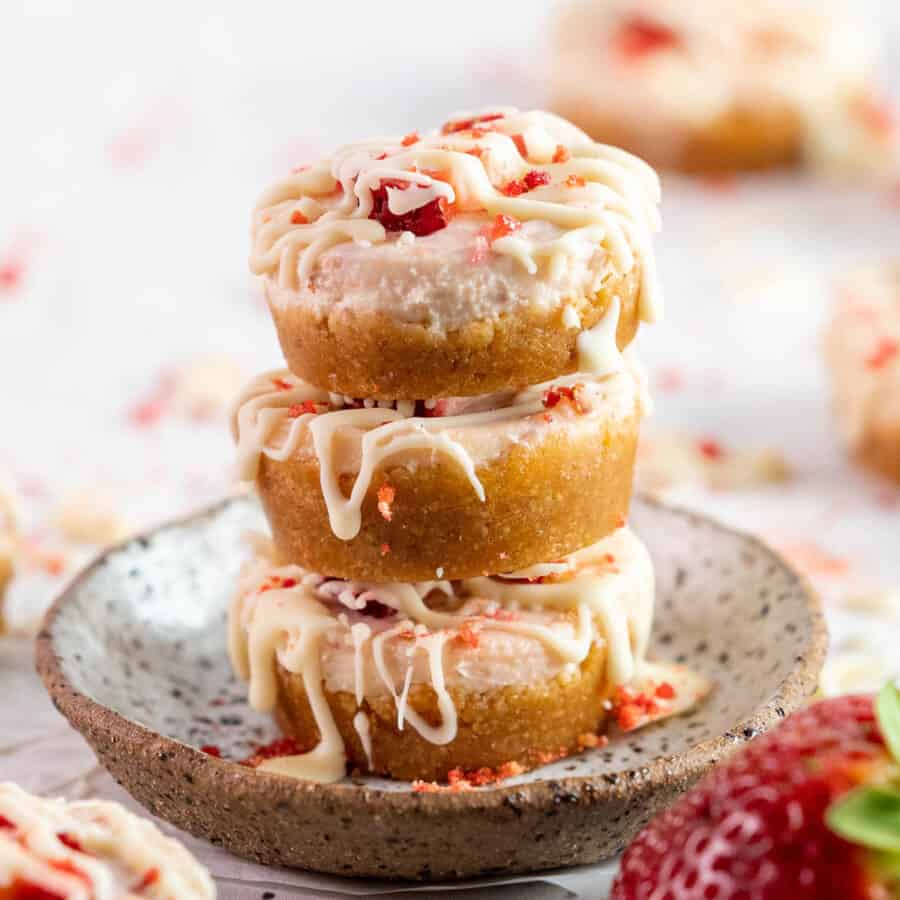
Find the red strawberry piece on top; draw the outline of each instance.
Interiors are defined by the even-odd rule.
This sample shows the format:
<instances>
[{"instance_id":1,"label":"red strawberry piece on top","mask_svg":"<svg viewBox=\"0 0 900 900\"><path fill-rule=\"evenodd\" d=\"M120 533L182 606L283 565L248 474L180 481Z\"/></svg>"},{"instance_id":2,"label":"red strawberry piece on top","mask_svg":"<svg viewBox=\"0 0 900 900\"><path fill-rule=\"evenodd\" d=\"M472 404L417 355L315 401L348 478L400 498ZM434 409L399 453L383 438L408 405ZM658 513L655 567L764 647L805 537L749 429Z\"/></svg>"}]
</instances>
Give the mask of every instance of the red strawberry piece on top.
<instances>
[{"instance_id":1,"label":"red strawberry piece on top","mask_svg":"<svg viewBox=\"0 0 900 900\"><path fill-rule=\"evenodd\" d=\"M677 47L680 42L677 33L666 25L643 18L635 17L624 22L615 36L614 45L621 57L628 61L640 60L652 54Z\"/></svg>"},{"instance_id":2,"label":"red strawberry piece on top","mask_svg":"<svg viewBox=\"0 0 900 900\"><path fill-rule=\"evenodd\" d=\"M407 189L411 186L407 183L386 180L372 191L373 207L368 217L381 223L387 231L395 232L408 231L422 238L446 227L450 219L450 206L445 198L437 197L424 205L402 214L392 213L389 206L388 187L400 190Z\"/></svg>"},{"instance_id":3,"label":"red strawberry piece on top","mask_svg":"<svg viewBox=\"0 0 900 900\"><path fill-rule=\"evenodd\" d=\"M897 777L885 741L897 752L900 747L900 694L890 685L879 695L877 717L871 696L846 696L809 706L714 769L699 785L645 828L626 851L610 900L860 900L897 897L896 867L900 860L900 792L890 779Z\"/></svg>"}]
</instances>

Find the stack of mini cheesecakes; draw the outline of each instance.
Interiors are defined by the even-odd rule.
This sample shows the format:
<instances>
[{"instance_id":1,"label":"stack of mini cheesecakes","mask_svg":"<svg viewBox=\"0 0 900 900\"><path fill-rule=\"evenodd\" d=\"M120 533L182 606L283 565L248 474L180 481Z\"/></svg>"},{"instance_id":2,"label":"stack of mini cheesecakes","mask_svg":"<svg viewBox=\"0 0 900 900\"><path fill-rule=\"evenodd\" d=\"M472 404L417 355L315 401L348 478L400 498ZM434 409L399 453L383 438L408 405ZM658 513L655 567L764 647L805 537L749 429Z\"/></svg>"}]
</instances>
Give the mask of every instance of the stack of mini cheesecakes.
<instances>
[{"instance_id":1,"label":"stack of mini cheesecakes","mask_svg":"<svg viewBox=\"0 0 900 900\"><path fill-rule=\"evenodd\" d=\"M264 769L321 781L339 780L349 769L409 780L486 783L598 743L612 709L627 728L676 708L675 688L657 678L649 687L645 655L653 613L654 577L647 550L626 525L639 424L647 403L640 368L625 350L640 326L661 314L650 238L658 226L659 182L650 167L624 151L595 143L568 122L547 113L502 109L452 119L433 132L359 142L279 181L263 196L253 218L251 267L261 276L288 368L254 378L235 404L234 427L241 478L255 482L273 533L244 568L231 613L230 653L257 709L272 710L300 752L267 760Z\"/></svg>"}]
</instances>

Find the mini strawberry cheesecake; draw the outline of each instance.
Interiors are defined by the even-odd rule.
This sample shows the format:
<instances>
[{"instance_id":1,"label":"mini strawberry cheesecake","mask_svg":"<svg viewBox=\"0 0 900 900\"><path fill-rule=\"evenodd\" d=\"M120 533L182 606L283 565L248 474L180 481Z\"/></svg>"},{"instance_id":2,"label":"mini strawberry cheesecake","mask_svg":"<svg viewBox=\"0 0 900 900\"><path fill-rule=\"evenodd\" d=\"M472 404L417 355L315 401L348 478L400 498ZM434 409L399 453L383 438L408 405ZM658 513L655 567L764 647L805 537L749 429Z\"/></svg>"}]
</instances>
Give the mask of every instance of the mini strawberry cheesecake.
<instances>
[{"instance_id":1,"label":"mini strawberry cheesecake","mask_svg":"<svg viewBox=\"0 0 900 900\"><path fill-rule=\"evenodd\" d=\"M839 284L833 315L825 336L825 354L831 373L835 413L842 437L853 454L870 468L900 483L900 262L891 261L860 268L846 275Z\"/></svg>"},{"instance_id":2,"label":"mini strawberry cheesecake","mask_svg":"<svg viewBox=\"0 0 900 900\"><path fill-rule=\"evenodd\" d=\"M1 478L0 480L0 635L6 630L6 620L4 614L4 605L6 590L15 573L18 547L18 535L14 505L10 495L3 490Z\"/></svg>"},{"instance_id":3,"label":"mini strawberry cheesecake","mask_svg":"<svg viewBox=\"0 0 900 900\"><path fill-rule=\"evenodd\" d=\"M519 568L565 555L612 532L627 517L639 423L646 403L641 369L622 359L620 371L601 377L578 374L522 390L509 390L486 396L433 401L360 401L315 389L284 370L263 375L251 382L238 400L234 421L241 478L256 482L281 560L335 576L379 581L451 579Z\"/></svg>"},{"instance_id":4,"label":"mini strawberry cheesecake","mask_svg":"<svg viewBox=\"0 0 900 900\"><path fill-rule=\"evenodd\" d=\"M503 109L451 118L435 131L366 141L340 148L332 158L299 170L278 182L261 198L253 219L251 269L261 277L289 369L316 387L349 396L380 399L472 396L544 381L584 369L595 326L613 332L621 349L631 341L640 321L654 322L662 311L650 240L658 225L658 178L646 164L621 150L596 144L571 124L546 112Z\"/></svg>"},{"instance_id":5,"label":"mini strawberry cheesecake","mask_svg":"<svg viewBox=\"0 0 900 900\"><path fill-rule=\"evenodd\" d=\"M550 75L552 108L572 119L595 138L626 147L659 166L695 172L759 169L805 161L827 168L893 170L897 147L893 115L878 94L873 73L874 43L859 24L843 20L826 3L774 1L726 3L716 0L576 0L567 4L558 18Z\"/></svg>"},{"instance_id":6,"label":"mini strawberry cheesecake","mask_svg":"<svg viewBox=\"0 0 900 900\"><path fill-rule=\"evenodd\" d=\"M647 551L630 530L623 526L609 537L560 560L499 576L389 584L327 578L296 566L281 566L263 555L246 567L231 611L231 654L236 671L250 682L250 702L257 710L275 711L284 731L308 752L263 762L262 769L317 780L337 780L350 768L404 779L429 781L446 778L451 771L487 769L513 774L597 742L597 733L611 716L630 729L693 705L706 690L704 682L682 670L650 665L645 658L654 602L654 573Z\"/></svg>"},{"instance_id":7,"label":"mini strawberry cheesecake","mask_svg":"<svg viewBox=\"0 0 900 900\"><path fill-rule=\"evenodd\" d=\"M116 803L93 801L68 802L32 796L11 783L0 784L0 900L184 900L213 900L217 892L208 873L178 842L163 835L153 824L132 814Z\"/></svg>"}]
</instances>

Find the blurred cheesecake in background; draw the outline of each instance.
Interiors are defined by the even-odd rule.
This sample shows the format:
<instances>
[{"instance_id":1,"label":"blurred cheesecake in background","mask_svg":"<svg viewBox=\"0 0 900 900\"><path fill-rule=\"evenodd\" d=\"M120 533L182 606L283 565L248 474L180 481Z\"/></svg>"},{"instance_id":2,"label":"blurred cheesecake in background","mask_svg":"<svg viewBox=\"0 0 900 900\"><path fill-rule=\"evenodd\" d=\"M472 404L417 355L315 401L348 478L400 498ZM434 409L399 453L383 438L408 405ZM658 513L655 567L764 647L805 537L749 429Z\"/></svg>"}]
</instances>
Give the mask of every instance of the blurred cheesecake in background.
<instances>
[{"instance_id":1,"label":"blurred cheesecake in background","mask_svg":"<svg viewBox=\"0 0 900 900\"><path fill-rule=\"evenodd\" d=\"M803 163L828 170L893 173L897 138L893 111L879 95L875 70L877 43L861 24L839 14L835 4L768 0L751 3L728 3L717 0L574 0L564 5L555 23L549 86L551 108L575 122L597 140L625 147L657 166L694 173L765 169Z\"/></svg>"},{"instance_id":2,"label":"blurred cheesecake in background","mask_svg":"<svg viewBox=\"0 0 900 900\"><path fill-rule=\"evenodd\" d=\"M841 435L851 452L870 468L900 483L900 260L860 266L842 277L838 286L834 312L825 337L825 352L832 379L834 409Z\"/></svg>"}]
</instances>

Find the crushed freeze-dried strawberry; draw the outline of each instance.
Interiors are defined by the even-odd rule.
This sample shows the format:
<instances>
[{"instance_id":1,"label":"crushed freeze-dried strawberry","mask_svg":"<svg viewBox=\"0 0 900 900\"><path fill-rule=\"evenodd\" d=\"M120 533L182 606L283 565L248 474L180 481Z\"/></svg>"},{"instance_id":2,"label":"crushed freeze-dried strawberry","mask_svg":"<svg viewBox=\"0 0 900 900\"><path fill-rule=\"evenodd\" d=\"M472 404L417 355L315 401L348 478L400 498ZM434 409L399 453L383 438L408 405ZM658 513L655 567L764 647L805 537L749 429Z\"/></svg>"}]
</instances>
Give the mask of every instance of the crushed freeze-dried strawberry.
<instances>
[{"instance_id":1,"label":"crushed freeze-dried strawberry","mask_svg":"<svg viewBox=\"0 0 900 900\"><path fill-rule=\"evenodd\" d=\"M569 750L565 747L561 747L557 750L553 751L540 751L536 753L536 759L542 766L559 760L565 758L569 755Z\"/></svg>"},{"instance_id":2,"label":"crushed freeze-dried strawberry","mask_svg":"<svg viewBox=\"0 0 900 900\"><path fill-rule=\"evenodd\" d=\"M450 120L443 125L441 130L443 134L450 134L471 129L477 125L495 121L504 118L503 113L490 113L461 120Z\"/></svg>"},{"instance_id":3,"label":"crushed freeze-dried strawberry","mask_svg":"<svg viewBox=\"0 0 900 900\"><path fill-rule=\"evenodd\" d=\"M76 852L84 852L82 846L78 840L71 835L65 832L61 832L57 834L57 838L63 845Z\"/></svg>"},{"instance_id":4,"label":"crushed freeze-dried strawberry","mask_svg":"<svg viewBox=\"0 0 900 900\"><path fill-rule=\"evenodd\" d=\"M291 223L296 225L307 224L310 222L305 215L298 210L294 210L291 215Z\"/></svg>"},{"instance_id":5,"label":"crushed freeze-dried strawberry","mask_svg":"<svg viewBox=\"0 0 900 900\"><path fill-rule=\"evenodd\" d=\"M379 186L372 191L373 206L368 218L379 221L387 231L394 232L409 231L419 237L427 236L446 227L451 217L450 205L444 197L437 197L424 205L401 214L394 214L389 207L388 188L401 190L410 188L410 184L394 180L383 180Z\"/></svg>"},{"instance_id":6,"label":"crushed freeze-dried strawberry","mask_svg":"<svg viewBox=\"0 0 900 900\"><path fill-rule=\"evenodd\" d=\"M21 285L25 271L25 266L23 260L16 258L10 258L0 264L0 292L11 293Z\"/></svg>"},{"instance_id":7,"label":"crushed freeze-dried strawberry","mask_svg":"<svg viewBox=\"0 0 900 900\"><path fill-rule=\"evenodd\" d=\"M288 737L282 737L255 749L252 755L243 760L238 764L255 769L264 762L271 759L289 756L299 755L306 752L307 748L299 744L295 739Z\"/></svg>"},{"instance_id":8,"label":"crushed freeze-dried strawberry","mask_svg":"<svg viewBox=\"0 0 900 900\"><path fill-rule=\"evenodd\" d=\"M25 879L16 879L11 883L12 895L16 900L68 900L64 896ZM6 885L3 890L6 891Z\"/></svg>"},{"instance_id":9,"label":"crushed freeze-dried strawberry","mask_svg":"<svg viewBox=\"0 0 900 900\"><path fill-rule=\"evenodd\" d=\"M875 94L869 93L855 99L851 105L851 110L861 124L869 131L877 135L889 137L896 131L898 120L897 111L888 100Z\"/></svg>"},{"instance_id":10,"label":"crushed freeze-dried strawberry","mask_svg":"<svg viewBox=\"0 0 900 900\"><path fill-rule=\"evenodd\" d=\"M327 404L319 403L309 400L305 400L300 403L291 405L288 410L288 414L290 418L297 418L302 415L307 414L318 414L327 411L328 407Z\"/></svg>"},{"instance_id":11,"label":"crushed freeze-dried strawberry","mask_svg":"<svg viewBox=\"0 0 900 900\"><path fill-rule=\"evenodd\" d=\"M11 830L16 828L13 822L4 816L0 815L0 828L5 829Z\"/></svg>"},{"instance_id":12,"label":"crushed freeze-dried strawberry","mask_svg":"<svg viewBox=\"0 0 900 900\"><path fill-rule=\"evenodd\" d=\"M455 640L473 649L478 648L480 640L477 628L471 623L467 621L460 626Z\"/></svg>"},{"instance_id":13,"label":"crushed freeze-dried strawberry","mask_svg":"<svg viewBox=\"0 0 900 900\"><path fill-rule=\"evenodd\" d=\"M866 367L872 370L877 370L885 367L900 355L900 342L890 338L883 338L879 343L875 350L866 358L865 363Z\"/></svg>"},{"instance_id":14,"label":"crushed freeze-dried strawberry","mask_svg":"<svg viewBox=\"0 0 900 900\"><path fill-rule=\"evenodd\" d=\"M510 181L501 188L501 192L507 196L514 197L533 190L538 187L550 184L552 179L549 173L542 170L531 170L521 179Z\"/></svg>"},{"instance_id":15,"label":"crushed freeze-dried strawberry","mask_svg":"<svg viewBox=\"0 0 900 900\"><path fill-rule=\"evenodd\" d=\"M272 379L272 385L279 390L284 391L290 390L294 387L288 381L282 378L277 377Z\"/></svg>"},{"instance_id":16,"label":"crushed freeze-dried strawberry","mask_svg":"<svg viewBox=\"0 0 900 900\"><path fill-rule=\"evenodd\" d=\"M480 235L486 238L490 243L513 234L522 228L522 222L514 217L504 214L497 214L492 224L481 229Z\"/></svg>"},{"instance_id":17,"label":"crushed freeze-dried strawberry","mask_svg":"<svg viewBox=\"0 0 900 900\"><path fill-rule=\"evenodd\" d=\"M570 174L565 180L564 184L568 187L582 187L586 185L585 179L581 176L573 174Z\"/></svg>"},{"instance_id":18,"label":"crushed freeze-dried strawberry","mask_svg":"<svg viewBox=\"0 0 900 900\"><path fill-rule=\"evenodd\" d=\"M159 879L160 875L159 869L155 868L150 868L144 875L134 886L131 890L132 893L140 893L140 892L156 883Z\"/></svg>"},{"instance_id":19,"label":"crushed freeze-dried strawberry","mask_svg":"<svg viewBox=\"0 0 900 900\"><path fill-rule=\"evenodd\" d=\"M656 697L666 700L671 700L675 698L676 694L674 687L669 682L662 682L656 687L655 691Z\"/></svg>"},{"instance_id":20,"label":"crushed freeze-dried strawberry","mask_svg":"<svg viewBox=\"0 0 900 900\"><path fill-rule=\"evenodd\" d=\"M656 687L651 686L647 691L637 692L621 684L616 690L613 702L612 714L620 728L624 731L630 731L642 725L660 713L661 709L657 700Z\"/></svg>"},{"instance_id":21,"label":"crushed freeze-dried strawberry","mask_svg":"<svg viewBox=\"0 0 900 900\"><path fill-rule=\"evenodd\" d=\"M404 136L401 142L401 146L407 147L412 145L416 143L421 139L419 134L417 131L413 131Z\"/></svg>"},{"instance_id":22,"label":"crushed freeze-dried strawberry","mask_svg":"<svg viewBox=\"0 0 900 900\"><path fill-rule=\"evenodd\" d=\"M566 163L571 157L571 153L564 145L558 144L554 153L552 160L553 163Z\"/></svg>"},{"instance_id":23,"label":"crushed freeze-dried strawberry","mask_svg":"<svg viewBox=\"0 0 900 900\"><path fill-rule=\"evenodd\" d=\"M591 732L579 735L577 741L579 749L591 749L603 747L607 745L609 741L607 736Z\"/></svg>"},{"instance_id":24,"label":"crushed freeze-dried strawberry","mask_svg":"<svg viewBox=\"0 0 900 900\"><path fill-rule=\"evenodd\" d=\"M556 407L561 404L568 404L580 415L587 412L582 396L582 385L578 384L573 386L568 386L552 387L545 391L543 398L543 404L545 408L551 409Z\"/></svg>"},{"instance_id":25,"label":"crushed freeze-dried strawberry","mask_svg":"<svg viewBox=\"0 0 900 900\"><path fill-rule=\"evenodd\" d=\"M436 782L413 781L412 790L418 793L457 793L496 783L520 775L525 771L525 767L515 761L509 761L494 769L487 767L466 771L458 767L450 770L447 774L447 785L442 785Z\"/></svg>"},{"instance_id":26,"label":"crushed freeze-dried strawberry","mask_svg":"<svg viewBox=\"0 0 900 900\"><path fill-rule=\"evenodd\" d=\"M697 447L700 453L709 460L721 460L725 455L725 451L719 443L712 439L703 439L697 442Z\"/></svg>"},{"instance_id":27,"label":"crushed freeze-dried strawberry","mask_svg":"<svg viewBox=\"0 0 900 900\"><path fill-rule=\"evenodd\" d=\"M382 543L380 547L380 553L382 557L386 556L391 552L391 548L390 544L386 543Z\"/></svg>"},{"instance_id":28,"label":"crushed freeze-dried strawberry","mask_svg":"<svg viewBox=\"0 0 900 900\"><path fill-rule=\"evenodd\" d=\"M677 47L680 42L677 33L672 29L660 23L636 17L624 22L613 39L613 46L624 60L631 62L640 60L652 54Z\"/></svg>"},{"instance_id":29,"label":"crushed freeze-dried strawberry","mask_svg":"<svg viewBox=\"0 0 900 900\"><path fill-rule=\"evenodd\" d=\"M378 498L377 508L382 517L388 522L392 521L393 516L392 507L396 493L394 488L386 482L380 486L377 494Z\"/></svg>"},{"instance_id":30,"label":"crushed freeze-dried strawberry","mask_svg":"<svg viewBox=\"0 0 900 900\"><path fill-rule=\"evenodd\" d=\"M520 155L526 160L528 156L527 147L525 141L524 135L518 133L511 136L511 138L515 144Z\"/></svg>"}]
</instances>

